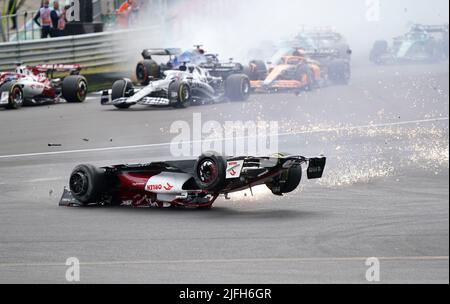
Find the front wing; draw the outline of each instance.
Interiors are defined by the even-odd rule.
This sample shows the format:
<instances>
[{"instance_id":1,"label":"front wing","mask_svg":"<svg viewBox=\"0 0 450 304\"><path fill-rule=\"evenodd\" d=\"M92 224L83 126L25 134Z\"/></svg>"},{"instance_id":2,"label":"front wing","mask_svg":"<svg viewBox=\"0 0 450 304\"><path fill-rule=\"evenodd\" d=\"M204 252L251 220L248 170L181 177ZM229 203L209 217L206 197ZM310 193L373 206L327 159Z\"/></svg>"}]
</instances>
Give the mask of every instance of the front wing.
<instances>
[{"instance_id":1,"label":"front wing","mask_svg":"<svg viewBox=\"0 0 450 304\"><path fill-rule=\"evenodd\" d=\"M111 92L109 91L104 91L101 97L101 105L106 106L117 106L129 104L130 106L134 105L155 106L169 106L171 102L170 102L169 98L155 97L145 97L141 99L138 101L134 101L129 98L125 97L113 100L112 99Z\"/></svg>"},{"instance_id":2,"label":"front wing","mask_svg":"<svg viewBox=\"0 0 450 304\"><path fill-rule=\"evenodd\" d=\"M299 89L303 88L307 86L307 83L302 81L294 80L277 80L279 81L275 81L269 85L266 85L264 81L252 81L250 82L252 90L253 89Z\"/></svg>"}]
</instances>

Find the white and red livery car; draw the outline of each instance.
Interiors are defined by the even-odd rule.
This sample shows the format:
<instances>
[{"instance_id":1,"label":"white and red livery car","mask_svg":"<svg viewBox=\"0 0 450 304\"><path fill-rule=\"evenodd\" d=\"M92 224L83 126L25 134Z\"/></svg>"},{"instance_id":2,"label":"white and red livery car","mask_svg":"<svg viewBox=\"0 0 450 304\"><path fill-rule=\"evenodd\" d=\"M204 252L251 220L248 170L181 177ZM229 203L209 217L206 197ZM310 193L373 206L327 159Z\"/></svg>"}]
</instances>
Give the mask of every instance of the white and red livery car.
<instances>
[{"instance_id":1,"label":"white and red livery car","mask_svg":"<svg viewBox=\"0 0 450 304\"><path fill-rule=\"evenodd\" d=\"M15 72L8 72L0 73L0 107L4 107L8 109L18 109L25 105L36 105L54 103L58 103L65 100L72 103L80 103L85 101L88 90L88 83L85 77L80 75L80 65L67 65L59 64L55 65L45 64L43 65L29 66L21 65L16 68ZM53 78L54 72L70 72L70 75L63 78Z\"/></svg>"}]
</instances>

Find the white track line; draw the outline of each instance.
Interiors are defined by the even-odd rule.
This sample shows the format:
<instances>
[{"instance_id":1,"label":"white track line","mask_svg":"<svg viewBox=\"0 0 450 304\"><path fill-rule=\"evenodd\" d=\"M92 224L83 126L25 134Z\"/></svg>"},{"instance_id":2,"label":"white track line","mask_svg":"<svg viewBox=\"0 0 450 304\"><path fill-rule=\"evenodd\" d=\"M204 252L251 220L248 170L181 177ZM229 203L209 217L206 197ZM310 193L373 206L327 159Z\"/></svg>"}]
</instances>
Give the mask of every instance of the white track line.
<instances>
[{"instance_id":1,"label":"white track line","mask_svg":"<svg viewBox=\"0 0 450 304\"><path fill-rule=\"evenodd\" d=\"M367 257L342 257L304 258L298 257L300 258L260 258L224 259L178 260L147 260L127 261L83 262L80 263L81 266L103 266L126 265L148 265L171 264L201 264L208 263L206 264L227 263L268 263L273 262L278 263L295 262L299 263L324 262L363 262L367 260ZM379 257L379 261L412 261L421 262L438 261L449 261L449 256L406 256L402 257ZM53 266L57 267L66 265L63 263L0 263L0 267L48 267Z\"/></svg>"},{"instance_id":2,"label":"white track line","mask_svg":"<svg viewBox=\"0 0 450 304\"><path fill-rule=\"evenodd\" d=\"M300 135L304 134L325 133L345 131L350 131L359 129L378 128L407 125L429 123L433 122L448 121L450 117L442 117L444 118L439 118L407 121L394 123L375 124L347 127L333 128L303 131L286 133L282 133L271 135L280 137ZM129 150L169 146L173 143L160 143L158 144L138 145L102 148L87 149L60 151L34 153L20 154L4 155L0 156L0 159L5 159L20 158L42 156L46 156L70 154L83 153L101 152L121 150ZM245 136L247 137L227 138L219 139L225 141L251 138L253 137ZM194 144L194 143L214 141L218 139L212 140L204 140L184 142L187 143Z\"/></svg>"},{"instance_id":3,"label":"white track line","mask_svg":"<svg viewBox=\"0 0 450 304\"><path fill-rule=\"evenodd\" d=\"M35 183L48 182L65 180L59 177L51 177L49 178L42 178L27 180L26 180L22 182L29 183Z\"/></svg>"}]
</instances>

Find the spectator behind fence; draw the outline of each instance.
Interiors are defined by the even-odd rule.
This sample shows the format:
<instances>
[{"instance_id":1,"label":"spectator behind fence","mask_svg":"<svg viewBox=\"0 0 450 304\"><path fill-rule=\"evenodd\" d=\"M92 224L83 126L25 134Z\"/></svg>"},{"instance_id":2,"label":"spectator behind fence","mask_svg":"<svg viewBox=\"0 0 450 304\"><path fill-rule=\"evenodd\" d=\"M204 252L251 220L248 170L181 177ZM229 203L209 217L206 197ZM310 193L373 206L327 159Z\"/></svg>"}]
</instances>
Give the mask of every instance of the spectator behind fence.
<instances>
[{"instance_id":1,"label":"spectator behind fence","mask_svg":"<svg viewBox=\"0 0 450 304\"><path fill-rule=\"evenodd\" d=\"M17 12L19 8L23 5L24 1L25 0L9 0L8 5L8 9L7 14L10 15L11 15L12 25L11 31L12 30L16 30L17 28Z\"/></svg>"},{"instance_id":2,"label":"spectator behind fence","mask_svg":"<svg viewBox=\"0 0 450 304\"><path fill-rule=\"evenodd\" d=\"M116 17L117 25L121 28L126 28L133 25L137 23L139 11L139 1L137 0L127 0L116 10L116 14L117 18Z\"/></svg>"},{"instance_id":3,"label":"spectator behind fence","mask_svg":"<svg viewBox=\"0 0 450 304\"><path fill-rule=\"evenodd\" d=\"M129 8L129 10L128 23L129 27L133 27L137 25L139 20L140 5L140 1L138 0L133 0L131 4L131 8Z\"/></svg>"},{"instance_id":4,"label":"spectator behind fence","mask_svg":"<svg viewBox=\"0 0 450 304\"><path fill-rule=\"evenodd\" d=\"M52 35L52 17L51 19L52 8L49 7L49 0L45 0L44 2L43 0L43 5L38 11L35 17L34 16L34 21L41 29L41 38L43 39L48 37Z\"/></svg>"},{"instance_id":5,"label":"spectator behind fence","mask_svg":"<svg viewBox=\"0 0 450 304\"><path fill-rule=\"evenodd\" d=\"M51 33L52 37L58 37L63 36L63 32L65 27L65 10L61 11L59 7L59 2L54 0L53 5L53 10L51 11L52 31Z\"/></svg>"}]
</instances>

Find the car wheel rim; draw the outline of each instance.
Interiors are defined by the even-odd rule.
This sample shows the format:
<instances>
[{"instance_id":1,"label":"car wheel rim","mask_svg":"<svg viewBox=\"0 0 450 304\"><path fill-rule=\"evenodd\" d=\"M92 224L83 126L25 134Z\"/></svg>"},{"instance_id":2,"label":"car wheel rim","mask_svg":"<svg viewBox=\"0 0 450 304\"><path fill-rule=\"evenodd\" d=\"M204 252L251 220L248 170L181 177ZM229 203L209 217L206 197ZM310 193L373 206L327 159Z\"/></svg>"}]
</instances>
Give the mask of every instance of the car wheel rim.
<instances>
[{"instance_id":1,"label":"car wheel rim","mask_svg":"<svg viewBox=\"0 0 450 304\"><path fill-rule=\"evenodd\" d=\"M78 172L74 174L73 174L70 180L70 188L72 192L76 195L82 195L86 193L88 188L87 177L82 172Z\"/></svg>"},{"instance_id":2,"label":"car wheel rim","mask_svg":"<svg viewBox=\"0 0 450 304\"><path fill-rule=\"evenodd\" d=\"M79 83L78 88L78 96L80 100L84 100L86 96L87 90L87 85L85 81L81 80Z\"/></svg>"},{"instance_id":3,"label":"car wheel rim","mask_svg":"<svg viewBox=\"0 0 450 304\"><path fill-rule=\"evenodd\" d=\"M23 100L23 95L22 91L18 88L17 87L13 90L12 95L12 100L15 104L20 105L22 104Z\"/></svg>"},{"instance_id":4,"label":"car wheel rim","mask_svg":"<svg viewBox=\"0 0 450 304\"><path fill-rule=\"evenodd\" d=\"M190 93L188 87L183 85L180 91L180 98L181 102L185 102L189 101L190 97Z\"/></svg>"},{"instance_id":5,"label":"car wheel rim","mask_svg":"<svg viewBox=\"0 0 450 304\"><path fill-rule=\"evenodd\" d=\"M218 175L216 164L211 160L205 160L199 167L199 172L198 172L200 179L203 183L207 184L211 183L215 181Z\"/></svg>"},{"instance_id":6,"label":"car wheel rim","mask_svg":"<svg viewBox=\"0 0 450 304\"><path fill-rule=\"evenodd\" d=\"M250 91L250 86L248 82L249 81L243 81L243 91L244 95L248 95Z\"/></svg>"}]
</instances>

